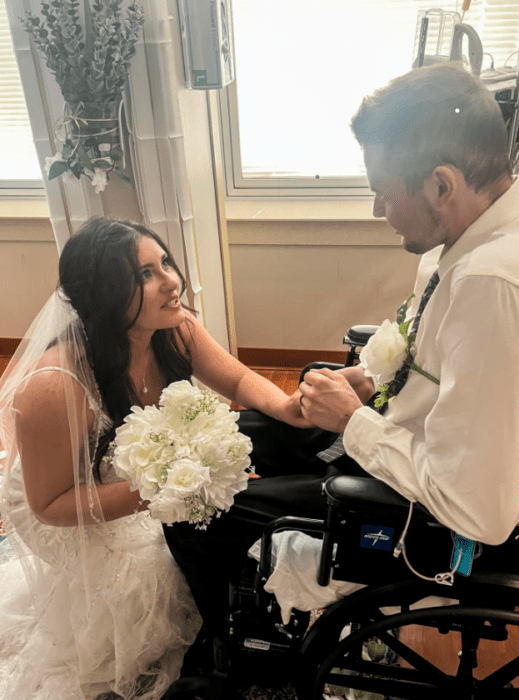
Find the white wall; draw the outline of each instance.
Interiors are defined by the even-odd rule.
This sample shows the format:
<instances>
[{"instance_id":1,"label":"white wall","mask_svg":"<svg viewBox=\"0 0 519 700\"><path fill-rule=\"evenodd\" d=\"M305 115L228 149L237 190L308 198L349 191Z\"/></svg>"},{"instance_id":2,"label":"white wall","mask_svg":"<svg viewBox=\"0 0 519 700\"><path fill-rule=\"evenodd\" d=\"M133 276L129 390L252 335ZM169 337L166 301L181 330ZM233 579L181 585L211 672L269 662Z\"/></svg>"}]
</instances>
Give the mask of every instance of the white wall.
<instances>
[{"instance_id":1,"label":"white wall","mask_svg":"<svg viewBox=\"0 0 519 700\"><path fill-rule=\"evenodd\" d=\"M398 304L411 293L418 260L400 247L399 240L384 222L374 222L370 225L380 233L375 239L363 222L248 222L230 221L228 227L237 343L240 347L325 350L342 350L342 335L350 325L361 323L379 323L385 318L393 318ZM41 219L3 219L0 224L0 337L21 337L56 286L58 275L58 256L49 222ZM358 245L364 235L377 245Z\"/></svg>"},{"instance_id":2,"label":"white wall","mask_svg":"<svg viewBox=\"0 0 519 700\"><path fill-rule=\"evenodd\" d=\"M56 288L58 277L58 253L49 221L38 219L2 219L0 223L0 338L18 338L23 336L33 319Z\"/></svg>"},{"instance_id":3,"label":"white wall","mask_svg":"<svg viewBox=\"0 0 519 700\"><path fill-rule=\"evenodd\" d=\"M370 224L387 241L374 245L350 244L367 225L360 222L285 222L234 222L229 223L230 254L237 339L238 347L322 350L342 350L342 336L351 325L366 323L380 324L386 317L394 320L396 309L412 292L419 257L411 255L400 246L400 240L383 221ZM292 242L298 234L302 244ZM282 243L289 238L290 244Z\"/></svg>"}]
</instances>

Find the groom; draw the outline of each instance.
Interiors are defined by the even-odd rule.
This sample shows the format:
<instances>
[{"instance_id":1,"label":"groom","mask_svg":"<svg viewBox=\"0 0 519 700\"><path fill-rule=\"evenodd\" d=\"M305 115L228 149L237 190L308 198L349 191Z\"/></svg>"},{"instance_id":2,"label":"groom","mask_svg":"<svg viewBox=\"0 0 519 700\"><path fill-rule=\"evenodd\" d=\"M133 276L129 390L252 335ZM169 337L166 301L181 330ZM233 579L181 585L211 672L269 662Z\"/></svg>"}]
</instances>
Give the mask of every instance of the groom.
<instances>
[{"instance_id":1,"label":"groom","mask_svg":"<svg viewBox=\"0 0 519 700\"><path fill-rule=\"evenodd\" d=\"M363 150L370 186L375 193L374 216L387 218L411 253L423 255L411 315L418 316L416 340L412 350L414 364L423 371L400 371L389 389L393 396L384 415L363 405L376 386L360 367L332 371L309 372L300 388L302 415L324 430L296 430L252 412L243 412L239 427L254 439L253 462L262 476L236 497L234 506L204 532L182 522L164 530L173 555L184 572L207 625L219 625L225 612L228 577L237 576L248 547L259 537L266 519L288 514L322 517L324 510L320 484L333 474L346 473L380 478L412 501L419 501L446 526L469 538L492 544L503 543L519 520L519 365L516 346L519 335L519 183L513 183L508 166L506 130L498 105L481 82L456 64L450 63L410 71L363 101L351 125ZM326 449L320 459L316 454L331 445L339 433L342 455L337 458Z\"/></svg>"}]
</instances>

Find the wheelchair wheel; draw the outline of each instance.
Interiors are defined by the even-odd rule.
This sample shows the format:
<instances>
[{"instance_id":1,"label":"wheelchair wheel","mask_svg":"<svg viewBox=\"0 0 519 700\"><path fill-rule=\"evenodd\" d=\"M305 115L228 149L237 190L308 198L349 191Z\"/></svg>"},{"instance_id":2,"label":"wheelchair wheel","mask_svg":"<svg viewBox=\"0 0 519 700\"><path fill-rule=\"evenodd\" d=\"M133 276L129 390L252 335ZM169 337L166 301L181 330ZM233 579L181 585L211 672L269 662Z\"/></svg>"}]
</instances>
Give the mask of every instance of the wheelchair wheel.
<instances>
[{"instance_id":1,"label":"wheelchair wheel","mask_svg":"<svg viewBox=\"0 0 519 700\"><path fill-rule=\"evenodd\" d=\"M458 604L440 607L411 610L405 607L393 614L384 614L376 604L378 595L368 591L355 605L354 601L337 604L325 612L328 618L323 620L301 651L300 681L297 688L298 700L322 700L324 693L346 699L365 698L399 700L437 700L442 697L460 700L485 700L519 698L519 690L511 685L514 678L519 675L519 656L516 649L514 659L501 662L495 647L505 640L511 628L519 628L519 613L488 608L469 607ZM454 632L461 643L459 653L450 645L441 646L443 651L448 650L452 658L443 658L441 664L426 657L411 632L416 625L435 628L441 633ZM485 656L494 658L495 662L490 670L480 667L480 640L484 640ZM370 594L375 605L368 611ZM349 617L349 624L344 624Z\"/></svg>"}]
</instances>

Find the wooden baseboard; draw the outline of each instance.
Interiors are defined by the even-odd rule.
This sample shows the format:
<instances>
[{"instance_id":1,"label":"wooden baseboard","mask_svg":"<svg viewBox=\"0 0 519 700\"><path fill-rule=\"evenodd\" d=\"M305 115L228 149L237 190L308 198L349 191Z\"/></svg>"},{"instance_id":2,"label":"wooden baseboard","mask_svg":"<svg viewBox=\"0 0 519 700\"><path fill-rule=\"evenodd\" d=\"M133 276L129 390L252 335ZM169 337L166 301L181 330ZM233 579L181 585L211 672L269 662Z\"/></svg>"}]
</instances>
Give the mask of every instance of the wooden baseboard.
<instances>
[{"instance_id":1,"label":"wooden baseboard","mask_svg":"<svg viewBox=\"0 0 519 700\"><path fill-rule=\"evenodd\" d=\"M346 356L346 351L310 350L274 349L272 348L238 348L238 356L239 360L248 366L255 367L275 367L301 369L311 362L318 361L323 361L335 363L344 364Z\"/></svg>"},{"instance_id":2,"label":"wooden baseboard","mask_svg":"<svg viewBox=\"0 0 519 700\"><path fill-rule=\"evenodd\" d=\"M0 338L0 355L2 355L11 357L15 352L21 342L21 338Z\"/></svg>"},{"instance_id":3,"label":"wooden baseboard","mask_svg":"<svg viewBox=\"0 0 519 700\"><path fill-rule=\"evenodd\" d=\"M343 365L347 351L312 350L278 349L274 348L238 348L238 356L241 362L248 366L261 367L275 367L301 369L310 362L316 361L335 362ZM16 338L0 338L0 356L12 357L22 339Z\"/></svg>"}]
</instances>

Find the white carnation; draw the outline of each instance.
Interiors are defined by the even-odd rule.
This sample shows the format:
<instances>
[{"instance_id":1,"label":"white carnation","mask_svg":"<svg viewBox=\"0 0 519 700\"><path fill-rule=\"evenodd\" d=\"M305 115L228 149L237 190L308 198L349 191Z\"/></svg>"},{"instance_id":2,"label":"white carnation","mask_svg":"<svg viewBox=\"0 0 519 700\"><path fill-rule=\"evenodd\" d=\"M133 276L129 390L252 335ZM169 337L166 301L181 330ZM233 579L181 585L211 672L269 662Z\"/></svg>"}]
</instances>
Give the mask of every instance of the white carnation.
<instances>
[{"instance_id":1,"label":"white carnation","mask_svg":"<svg viewBox=\"0 0 519 700\"><path fill-rule=\"evenodd\" d=\"M137 406L133 406L129 415L124 418L124 424L116 428L117 444L122 445L128 441L132 441L132 436L139 435L152 431L159 432L167 428L164 415L159 409L154 406L147 406L144 408Z\"/></svg>"},{"instance_id":2,"label":"white carnation","mask_svg":"<svg viewBox=\"0 0 519 700\"><path fill-rule=\"evenodd\" d=\"M210 484L202 488L202 496L205 501L223 510L228 511L232 504L236 494L247 488L248 482L248 475L245 471L241 470L237 472L231 471L227 473L220 472L217 479L213 478Z\"/></svg>"},{"instance_id":3,"label":"white carnation","mask_svg":"<svg viewBox=\"0 0 519 700\"><path fill-rule=\"evenodd\" d=\"M393 379L397 371L403 364L407 355L407 345L406 340L399 330L399 325L386 319L380 327L360 353L360 364L364 368L366 376L371 377L378 376L379 384L385 384Z\"/></svg>"}]
</instances>

